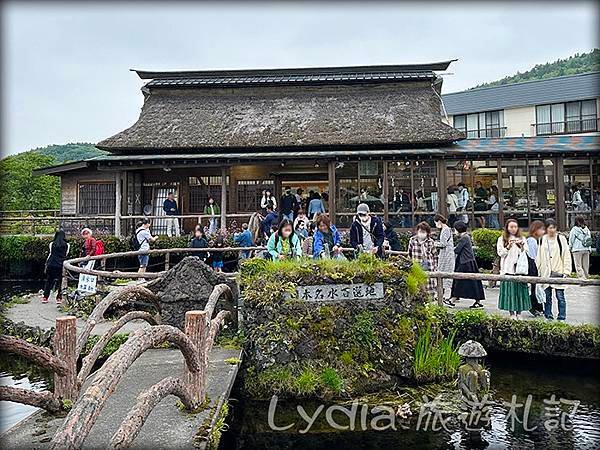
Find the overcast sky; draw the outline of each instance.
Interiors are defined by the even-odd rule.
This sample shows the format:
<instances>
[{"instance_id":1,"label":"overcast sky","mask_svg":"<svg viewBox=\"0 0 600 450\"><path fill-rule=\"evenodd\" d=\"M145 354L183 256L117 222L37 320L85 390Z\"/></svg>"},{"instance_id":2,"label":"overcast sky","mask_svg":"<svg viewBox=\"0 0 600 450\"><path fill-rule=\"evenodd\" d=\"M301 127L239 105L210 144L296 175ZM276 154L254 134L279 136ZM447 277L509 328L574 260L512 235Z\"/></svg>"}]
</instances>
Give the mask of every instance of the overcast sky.
<instances>
[{"instance_id":1,"label":"overcast sky","mask_svg":"<svg viewBox=\"0 0 600 450\"><path fill-rule=\"evenodd\" d=\"M129 69L209 69L392 64L437 61L458 58L444 77L444 92L457 91L578 52L586 52L596 46L597 15L594 4L569 2L499 3L485 6L477 2L455 3L340 3L251 3L128 3L41 3L3 2L2 71L2 154L14 153L54 143L96 142L129 126L137 119L142 102L141 81Z\"/></svg>"}]
</instances>

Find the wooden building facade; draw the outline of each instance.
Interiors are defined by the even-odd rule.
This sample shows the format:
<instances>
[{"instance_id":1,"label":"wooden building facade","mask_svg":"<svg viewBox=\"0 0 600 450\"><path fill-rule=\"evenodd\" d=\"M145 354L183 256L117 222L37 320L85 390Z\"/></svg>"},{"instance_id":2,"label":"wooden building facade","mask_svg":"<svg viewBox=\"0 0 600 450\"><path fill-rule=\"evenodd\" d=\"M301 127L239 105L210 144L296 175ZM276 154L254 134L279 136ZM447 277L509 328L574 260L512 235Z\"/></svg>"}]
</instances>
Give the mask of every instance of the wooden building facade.
<instances>
[{"instance_id":1,"label":"wooden building facade","mask_svg":"<svg viewBox=\"0 0 600 450\"><path fill-rule=\"evenodd\" d=\"M271 189L278 198L285 186L326 193L328 213L341 228L349 226L357 204L363 201L397 228L410 228L420 220L431 220L435 212L447 213L447 187L465 182L474 201L481 186L489 193L493 185L498 189L499 211L481 207L482 202L470 201L466 213L472 226L487 226L491 215L497 215L499 223L508 215L517 217L523 227L533 218L556 217L563 227L568 225L565 189L573 188L564 170L574 164L573 185L584 172L592 179L590 218L598 224L594 193L600 190L597 135L569 141L562 137L464 140L465 134L444 122L441 97L442 79L436 72L446 70L451 61L420 65L196 72L136 72L144 81L144 104L135 125L98 143L96 147L110 151L108 156L42 169L38 173L59 175L62 183L62 215L115 217L114 233L126 235L134 220L143 215L160 216L167 192L175 192L186 231L193 228L210 195L222 206L222 223L239 222L258 210L262 190Z\"/></svg>"}]
</instances>

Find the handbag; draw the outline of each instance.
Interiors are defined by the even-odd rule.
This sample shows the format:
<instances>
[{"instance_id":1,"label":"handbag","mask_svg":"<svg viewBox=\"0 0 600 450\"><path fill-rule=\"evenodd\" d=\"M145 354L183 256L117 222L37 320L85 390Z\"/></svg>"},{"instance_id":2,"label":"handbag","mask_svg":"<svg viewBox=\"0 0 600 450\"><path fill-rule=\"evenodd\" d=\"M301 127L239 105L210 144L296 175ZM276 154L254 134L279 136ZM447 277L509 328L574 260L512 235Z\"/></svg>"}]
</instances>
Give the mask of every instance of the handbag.
<instances>
[{"instance_id":1,"label":"handbag","mask_svg":"<svg viewBox=\"0 0 600 450\"><path fill-rule=\"evenodd\" d=\"M536 285L535 288L535 297L539 305L540 304L544 304L546 299L546 295L544 290L541 285Z\"/></svg>"},{"instance_id":2,"label":"handbag","mask_svg":"<svg viewBox=\"0 0 600 450\"><path fill-rule=\"evenodd\" d=\"M517 261L515 265L515 275L528 275L529 271L529 263L527 255L525 251L521 251L518 257Z\"/></svg>"}]
</instances>

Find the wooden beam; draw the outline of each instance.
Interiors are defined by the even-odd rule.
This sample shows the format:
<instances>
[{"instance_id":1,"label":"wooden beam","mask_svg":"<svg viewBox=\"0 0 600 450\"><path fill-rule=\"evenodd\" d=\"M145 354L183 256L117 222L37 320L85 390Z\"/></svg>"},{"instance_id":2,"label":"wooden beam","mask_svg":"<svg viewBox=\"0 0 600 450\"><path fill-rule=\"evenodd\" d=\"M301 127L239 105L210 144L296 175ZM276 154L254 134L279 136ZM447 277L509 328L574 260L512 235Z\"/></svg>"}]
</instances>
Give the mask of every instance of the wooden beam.
<instances>
[{"instance_id":1,"label":"wooden beam","mask_svg":"<svg viewBox=\"0 0 600 450\"><path fill-rule=\"evenodd\" d=\"M122 172L116 172L115 177L115 202L114 225L114 233L116 237L121 237L121 217L122 195Z\"/></svg>"},{"instance_id":2,"label":"wooden beam","mask_svg":"<svg viewBox=\"0 0 600 450\"><path fill-rule=\"evenodd\" d=\"M337 194L336 189L336 176L335 169L336 161L328 161L328 180L329 202L329 215L331 222L335 224L336 220L336 198Z\"/></svg>"},{"instance_id":3,"label":"wooden beam","mask_svg":"<svg viewBox=\"0 0 600 450\"><path fill-rule=\"evenodd\" d=\"M229 171L229 167L222 167L221 172L221 219L220 217L221 223L221 228L225 230L227 225L226 223L227 201L227 178Z\"/></svg>"}]
</instances>

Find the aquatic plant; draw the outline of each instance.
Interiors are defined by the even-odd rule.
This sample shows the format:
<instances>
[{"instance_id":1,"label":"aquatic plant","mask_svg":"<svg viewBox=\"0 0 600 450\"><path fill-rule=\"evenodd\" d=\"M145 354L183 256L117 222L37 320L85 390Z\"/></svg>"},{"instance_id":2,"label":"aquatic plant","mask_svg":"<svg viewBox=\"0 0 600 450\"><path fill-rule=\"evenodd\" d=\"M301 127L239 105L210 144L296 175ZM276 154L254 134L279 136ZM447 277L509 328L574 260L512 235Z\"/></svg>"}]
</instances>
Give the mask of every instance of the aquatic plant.
<instances>
[{"instance_id":1,"label":"aquatic plant","mask_svg":"<svg viewBox=\"0 0 600 450\"><path fill-rule=\"evenodd\" d=\"M456 375L460 362L460 357L458 354L458 347L454 342L456 331L452 331L449 336L445 337L439 332L433 332L431 326L427 326L419 335L414 352L414 362L413 369L415 378L419 381L435 381L450 378Z\"/></svg>"}]
</instances>

